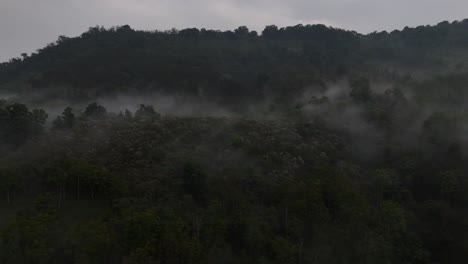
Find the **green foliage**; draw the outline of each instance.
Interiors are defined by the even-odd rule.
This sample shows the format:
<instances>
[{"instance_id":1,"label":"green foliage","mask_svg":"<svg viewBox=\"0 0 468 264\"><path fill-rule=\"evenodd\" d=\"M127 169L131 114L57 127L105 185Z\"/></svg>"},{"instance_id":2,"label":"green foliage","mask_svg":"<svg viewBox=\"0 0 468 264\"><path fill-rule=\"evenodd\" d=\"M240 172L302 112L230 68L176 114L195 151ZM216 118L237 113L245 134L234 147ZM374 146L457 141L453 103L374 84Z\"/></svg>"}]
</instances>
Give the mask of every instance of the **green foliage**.
<instances>
[{"instance_id":1,"label":"green foliage","mask_svg":"<svg viewBox=\"0 0 468 264\"><path fill-rule=\"evenodd\" d=\"M204 193L206 190L206 183L207 177L200 166L192 162L188 162L183 166L182 171L182 175L183 185L186 192L192 195L194 199L199 200L203 199Z\"/></svg>"},{"instance_id":2,"label":"green foliage","mask_svg":"<svg viewBox=\"0 0 468 264\"><path fill-rule=\"evenodd\" d=\"M20 214L3 229L1 252L5 263L27 263L34 258L44 262L57 261L84 263L120 262L137 263L216 263L220 260L236 263L377 263L426 263L430 261L445 261L452 250L463 246L465 214L457 209L468 201L464 191L468 187L462 169L448 169L444 163L433 163L431 171L425 169L432 156L410 154L424 149L391 148L386 156L374 159L373 163L350 159L348 145L341 139L349 137L346 133L331 129L321 121L304 123L286 120L260 121L225 118L186 118L161 116L155 119L127 119L109 114L98 119L85 119L69 130L50 130L49 149L28 157L24 162L33 164L45 159L49 162L37 166L35 175L41 177L42 182L30 175L27 181L14 182L14 190L28 189L38 193L50 192L37 199L33 210ZM65 220L75 203L96 203L101 201L112 206L107 214L83 219ZM438 231L440 223L435 219L447 219L455 227ZM10 179L12 175L9 168L1 170L2 179ZM448 234L454 242L441 245L436 244ZM89 139L90 132L100 131L97 140ZM464 259L462 251L454 256L454 261ZM35 148L31 142L24 151ZM17 155L24 155L20 148Z\"/></svg>"},{"instance_id":3,"label":"green foliage","mask_svg":"<svg viewBox=\"0 0 468 264\"><path fill-rule=\"evenodd\" d=\"M95 102L96 103L92 103L87 106L83 114L86 117L90 117L97 118L105 116L107 114L107 110L102 106L98 104Z\"/></svg>"},{"instance_id":4,"label":"green foliage","mask_svg":"<svg viewBox=\"0 0 468 264\"><path fill-rule=\"evenodd\" d=\"M74 253L72 257L78 263L108 263L111 259L113 240L115 239L115 235L112 231L108 223L100 221L94 221L92 222L84 223L76 227L73 233L70 243Z\"/></svg>"},{"instance_id":5,"label":"green foliage","mask_svg":"<svg viewBox=\"0 0 468 264\"><path fill-rule=\"evenodd\" d=\"M135 118L138 119L150 119L157 118L160 116L154 109L153 107L154 106L141 104L139 109L135 112ZM128 120L132 116L130 112L127 110L125 113L125 116Z\"/></svg>"},{"instance_id":6,"label":"green foliage","mask_svg":"<svg viewBox=\"0 0 468 264\"><path fill-rule=\"evenodd\" d=\"M0 188L5 195L7 203L11 203L12 197L12 192L13 192L19 188L21 184L21 180L20 176L15 168L7 167L5 168L0 168Z\"/></svg>"},{"instance_id":7,"label":"green foliage","mask_svg":"<svg viewBox=\"0 0 468 264\"><path fill-rule=\"evenodd\" d=\"M14 103L12 104L8 104L0 108L0 141L5 144L12 144L16 146L41 133L45 122L48 116L44 110L40 109L34 109L30 111L25 104Z\"/></svg>"},{"instance_id":8,"label":"green foliage","mask_svg":"<svg viewBox=\"0 0 468 264\"><path fill-rule=\"evenodd\" d=\"M61 116L57 117L53 122L53 125L55 129L69 129L73 128L76 123L75 113L74 115L73 110L71 107L66 107L68 108L65 108Z\"/></svg>"},{"instance_id":9,"label":"green foliage","mask_svg":"<svg viewBox=\"0 0 468 264\"><path fill-rule=\"evenodd\" d=\"M15 221L1 233L2 245L0 250L2 261L6 263L48 263L53 259L55 252L52 227L55 220L55 212L48 209L52 201L45 196L40 196L37 201L39 205L36 210L29 212L18 213Z\"/></svg>"},{"instance_id":10,"label":"green foliage","mask_svg":"<svg viewBox=\"0 0 468 264\"><path fill-rule=\"evenodd\" d=\"M267 26L260 35L244 26L227 32L193 28L160 32L137 31L127 26L111 28L94 27L76 38L59 37L58 41L35 53L0 65L0 89L19 94L19 98L34 98L36 104L62 99L79 105L104 97L125 94L159 94L221 106L231 114L228 118L160 115L152 105L141 104L134 113L127 109L119 114L110 113L98 103L90 103L80 115L69 106L53 123L53 129L44 129L48 113L41 109L29 110L26 105L0 100L0 188L7 202L0 202L0 224L0 263L350 263L464 263L468 257L466 153L467 114L464 104L467 100L465 59L468 22L463 21L365 35L319 25ZM99 212L88 212L95 205Z\"/></svg>"}]
</instances>

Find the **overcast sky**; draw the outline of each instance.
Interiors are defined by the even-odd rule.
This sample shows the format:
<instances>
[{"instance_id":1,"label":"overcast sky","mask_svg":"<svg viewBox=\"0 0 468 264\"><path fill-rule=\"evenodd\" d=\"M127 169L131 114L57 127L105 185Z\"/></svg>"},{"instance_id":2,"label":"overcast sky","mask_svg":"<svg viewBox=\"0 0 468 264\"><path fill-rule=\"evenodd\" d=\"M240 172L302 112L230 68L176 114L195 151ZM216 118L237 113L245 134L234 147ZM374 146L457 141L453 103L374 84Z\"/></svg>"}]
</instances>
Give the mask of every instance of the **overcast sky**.
<instances>
[{"instance_id":1,"label":"overcast sky","mask_svg":"<svg viewBox=\"0 0 468 264\"><path fill-rule=\"evenodd\" d=\"M279 26L302 24L312 24L319 23L366 33L374 31L400 29L407 25L412 26L434 24L446 20L452 21L468 18L468 0L463 0L0 0L0 61L5 61L24 52L30 53L57 39L58 35L76 36L87 30L90 26L101 25L108 27L127 24L136 29L163 29L194 27L226 30L245 25L260 32L265 25L275 24Z\"/></svg>"}]
</instances>

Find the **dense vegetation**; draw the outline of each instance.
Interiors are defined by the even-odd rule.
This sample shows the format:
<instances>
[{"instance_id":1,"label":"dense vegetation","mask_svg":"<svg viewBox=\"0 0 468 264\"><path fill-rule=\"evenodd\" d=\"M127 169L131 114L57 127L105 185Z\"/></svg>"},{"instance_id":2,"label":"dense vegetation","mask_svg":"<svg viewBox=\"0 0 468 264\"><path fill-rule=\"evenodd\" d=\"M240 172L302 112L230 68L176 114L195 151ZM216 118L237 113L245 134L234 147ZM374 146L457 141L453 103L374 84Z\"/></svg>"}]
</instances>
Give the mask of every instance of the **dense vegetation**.
<instances>
[{"instance_id":1,"label":"dense vegetation","mask_svg":"<svg viewBox=\"0 0 468 264\"><path fill-rule=\"evenodd\" d=\"M108 29L96 27L76 38L60 37L58 41L39 51L0 65L0 91L14 97L0 101L0 189L4 197L0 204L0 263L464 263L468 258L468 221L467 134L468 116L464 105L468 96L465 86L468 76L465 66L468 40L468 20L366 35L319 25L281 28L267 26L261 35L241 27L232 32L192 29L164 32L136 31L127 26ZM145 104L115 112L103 103L123 94L186 98L183 102L215 105L228 114L176 115L170 112L159 113L160 106ZM49 105L58 101L65 102L59 114L48 113Z\"/></svg>"},{"instance_id":2,"label":"dense vegetation","mask_svg":"<svg viewBox=\"0 0 468 264\"><path fill-rule=\"evenodd\" d=\"M443 22L435 26L422 26L389 33L385 32L362 35L354 32L331 28L321 25L300 25L284 28L269 25L260 35L244 27L224 32L201 29L172 30L165 32L136 31L127 26L111 28L94 27L80 36L73 38L62 36L55 42L31 55L25 54L0 65L0 88L13 94L18 94L33 101L47 101L55 98L64 99L70 102L88 102L97 98L121 93L134 94L151 91L197 97L218 101L224 105L238 106L240 102L257 102L268 98L284 100L293 99L307 87L314 86L319 87L352 75L370 74L373 80L393 82L399 80L437 74L462 74L453 78L463 78L466 74L468 19L460 22Z\"/></svg>"}]
</instances>

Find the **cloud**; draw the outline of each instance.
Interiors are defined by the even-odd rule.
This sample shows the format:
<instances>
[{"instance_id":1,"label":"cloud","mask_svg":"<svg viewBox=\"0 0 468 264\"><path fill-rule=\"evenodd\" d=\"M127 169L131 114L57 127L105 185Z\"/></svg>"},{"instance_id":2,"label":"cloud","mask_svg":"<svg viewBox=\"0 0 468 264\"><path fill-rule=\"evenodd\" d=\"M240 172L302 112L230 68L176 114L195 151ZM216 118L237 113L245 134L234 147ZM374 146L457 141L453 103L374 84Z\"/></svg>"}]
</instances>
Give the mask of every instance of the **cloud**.
<instances>
[{"instance_id":1,"label":"cloud","mask_svg":"<svg viewBox=\"0 0 468 264\"><path fill-rule=\"evenodd\" d=\"M391 30L401 28L407 25L412 26L432 24L445 20L454 20L463 19L468 6L468 2L463 0L340 0L170 0L4 0L0 0L0 33L2 41L0 47L0 61L4 61L23 52L31 52L53 41L60 35L77 36L91 26L98 25L110 26L128 24L137 29L147 29L145 30L194 27L226 30L245 25L252 29L261 31L265 25L275 24L279 26L320 23L366 33L376 30Z\"/></svg>"}]
</instances>

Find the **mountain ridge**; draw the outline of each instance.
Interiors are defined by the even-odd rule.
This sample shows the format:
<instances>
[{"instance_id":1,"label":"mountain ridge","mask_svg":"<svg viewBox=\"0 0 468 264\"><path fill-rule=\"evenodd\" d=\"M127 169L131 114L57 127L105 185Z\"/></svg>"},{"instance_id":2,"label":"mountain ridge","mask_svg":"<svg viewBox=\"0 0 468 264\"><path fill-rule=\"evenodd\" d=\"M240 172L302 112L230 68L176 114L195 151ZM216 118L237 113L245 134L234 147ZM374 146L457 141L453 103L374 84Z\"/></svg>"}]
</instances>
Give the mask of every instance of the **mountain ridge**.
<instances>
[{"instance_id":1,"label":"mountain ridge","mask_svg":"<svg viewBox=\"0 0 468 264\"><path fill-rule=\"evenodd\" d=\"M61 35L58 40L30 55L24 54L22 58L15 58L0 65L0 91L28 96L40 93L50 98L55 97L69 101L92 100L102 95L125 93L140 93L145 90L202 97L207 96L218 101L232 100L236 102L253 98L262 98L268 93L280 98L289 95L298 96L305 86L318 86L357 75L363 75L373 79L391 80L424 75L428 72L444 74L446 70L464 72L468 51L468 20L450 22L442 22L434 26L422 26L389 32L376 32L365 35L356 32L319 25L299 25L281 28L268 25L260 34L245 27L240 27L233 31L221 31L190 28L181 30L157 31L144 31L134 30L127 25L106 29L102 27L93 27L78 37L70 38Z\"/></svg>"}]
</instances>

